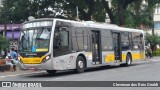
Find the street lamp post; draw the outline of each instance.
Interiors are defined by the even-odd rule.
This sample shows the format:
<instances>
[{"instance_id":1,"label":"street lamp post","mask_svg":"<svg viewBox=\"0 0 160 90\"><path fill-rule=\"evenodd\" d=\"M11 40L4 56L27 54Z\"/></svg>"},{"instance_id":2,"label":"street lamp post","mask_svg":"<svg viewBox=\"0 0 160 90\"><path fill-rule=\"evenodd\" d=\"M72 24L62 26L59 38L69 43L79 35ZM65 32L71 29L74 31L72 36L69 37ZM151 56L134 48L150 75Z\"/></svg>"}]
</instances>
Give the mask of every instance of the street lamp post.
<instances>
[{"instance_id":1,"label":"street lamp post","mask_svg":"<svg viewBox=\"0 0 160 90\"><path fill-rule=\"evenodd\" d=\"M11 24L12 34L12 42L14 42L14 33L13 24L11 20Z\"/></svg>"},{"instance_id":2,"label":"street lamp post","mask_svg":"<svg viewBox=\"0 0 160 90\"><path fill-rule=\"evenodd\" d=\"M154 8L152 11L152 35L155 35L154 30Z\"/></svg>"},{"instance_id":3,"label":"street lamp post","mask_svg":"<svg viewBox=\"0 0 160 90\"><path fill-rule=\"evenodd\" d=\"M77 18L79 21L79 13L78 6L76 6Z\"/></svg>"}]
</instances>

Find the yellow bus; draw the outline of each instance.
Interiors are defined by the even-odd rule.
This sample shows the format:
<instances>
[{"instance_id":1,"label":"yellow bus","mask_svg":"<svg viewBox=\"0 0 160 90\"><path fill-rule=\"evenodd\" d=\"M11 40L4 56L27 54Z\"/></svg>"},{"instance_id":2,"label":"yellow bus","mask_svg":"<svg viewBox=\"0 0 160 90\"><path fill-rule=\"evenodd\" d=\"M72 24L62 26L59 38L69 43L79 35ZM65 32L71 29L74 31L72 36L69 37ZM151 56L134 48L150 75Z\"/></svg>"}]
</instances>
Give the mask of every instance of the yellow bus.
<instances>
[{"instance_id":1,"label":"yellow bus","mask_svg":"<svg viewBox=\"0 0 160 90\"><path fill-rule=\"evenodd\" d=\"M30 21L23 23L23 25L18 47L19 49L19 61L18 65L20 69L25 70L35 69L42 70L46 70L50 74L54 74L58 70L74 70L79 73L83 72L87 68L103 66L108 65L126 64L127 66L131 65L133 61L144 59L145 55L144 48L144 34L142 30L127 28L120 27L116 25L107 24L103 23L99 23L88 21L81 22L75 21L67 20L52 18L44 18L42 19L38 19Z\"/></svg>"}]
</instances>

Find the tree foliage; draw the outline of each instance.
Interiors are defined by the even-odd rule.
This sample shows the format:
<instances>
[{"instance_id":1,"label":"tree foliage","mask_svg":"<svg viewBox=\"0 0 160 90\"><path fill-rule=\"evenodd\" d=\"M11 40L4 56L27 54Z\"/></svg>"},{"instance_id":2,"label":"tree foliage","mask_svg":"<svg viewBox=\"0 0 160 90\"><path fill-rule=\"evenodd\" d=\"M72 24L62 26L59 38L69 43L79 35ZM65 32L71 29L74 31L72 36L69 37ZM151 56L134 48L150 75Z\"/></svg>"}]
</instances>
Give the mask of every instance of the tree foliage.
<instances>
[{"instance_id":1,"label":"tree foliage","mask_svg":"<svg viewBox=\"0 0 160 90\"><path fill-rule=\"evenodd\" d=\"M4 49L9 47L9 43L7 39L5 38L2 37L4 36L0 35L0 50Z\"/></svg>"},{"instance_id":2,"label":"tree foliage","mask_svg":"<svg viewBox=\"0 0 160 90\"><path fill-rule=\"evenodd\" d=\"M76 9L78 6L78 11L80 21L81 20L92 20L102 22L104 22L106 17L106 13L108 13L110 20L112 24L116 24L122 26L128 27L139 28L142 24L149 27L150 26L151 28L152 24L152 16L153 10L158 2L159 4L160 2L160 0L145 0L149 3L147 5L143 5L143 2L144 0L110 0L112 5L109 8L109 4L108 0L8 0L8 4L7 2L8 8L8 23L21 23L27 20L29 16L33 16L36 18L47 18L51 17L62 18L68 19L77 20L77 9ZM3 16L4 15L1 15L1 19ZM0 23L3 23L2 20ZM3 7L2 10L3 12Z\"/></svg>"},{"instance_id":3,"label":"tree foliage","mask_svg":"<svg viewBox=\"0 0 160 90\"><path fill-rule=\"evenodd\" d=\"M160 0L155 0L153 3L153 0L146 0L146 3L144 3L144 0L134 0L134 2L129 5L127 11L126 26L129 27L139 28L141 24L142 25L146 27L150 28L152 27L153 17L154 10L156 6L156 4L160 3Z\"/></svg>"},{"instance_id":4,"label":"tree foliage","mask_svg":"<svg viewBox=\"0 0 160 90\"><path fill-rule=\"evenodd\" d=\"M63 7L64 13L67 17L68 19L77 20L78 20L78 18L81 20L83 20L87 21L92 20L104 22L105 20L105 14L102 4L101 6L101 2L98 0L62 0L63 2ZM77 10L78 12L79 17L78 17L77 16Z\"/></svg>"},{"instance_id":5,"label":"tree foliage","mask_svg":"<svg viewBox=\"0 0 160 90\"><path fill-rule=\"evenodd\" d=\"M154 52L156 49L156 45L160 44L160 36L157 35L159 34L151 35L147 33L145 39L147 44L148 43L149 43L151 47L151 48Z\"/></svg>"}]
</instances>

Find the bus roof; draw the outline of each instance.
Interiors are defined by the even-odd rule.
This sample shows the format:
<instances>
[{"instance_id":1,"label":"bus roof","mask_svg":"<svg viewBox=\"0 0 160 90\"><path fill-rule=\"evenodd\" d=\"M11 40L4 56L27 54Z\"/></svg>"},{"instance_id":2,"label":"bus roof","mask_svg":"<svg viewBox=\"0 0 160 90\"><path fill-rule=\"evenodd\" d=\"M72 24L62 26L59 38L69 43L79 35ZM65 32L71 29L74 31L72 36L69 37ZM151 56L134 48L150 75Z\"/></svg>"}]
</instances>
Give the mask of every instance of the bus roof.
<instances>
[{"instance_id":1,"label":"bus roof","mask_svg":"<svg viewBox=\"0 0 160 90\"><path fill-rule=\"evenodd\" d=\"M53 18L39 18L41 19L36 19L29 21L27 21L21 24L24 24L32 22L45 21L51 21L55 19Z\"/></svg>"},{"instance_id":2,"label":"bus roof","mask_svg":"<svg viewBox=\"0 0 160 90\"><path fill-rule=\"evenodd\" d=\"M52 20L50 21L54 20L58 21L56 20L62 21L75 23L79 23L84 25L84 26L93 28L106 29L116 30L119 31L119 30L122 31L135 32L139 32L143 33L143 30L137 29L128 28L122 27L117 26L119 25L111 24L103 23L91 21L81 21L83 22L77 21L69 20L54 18L40 18L42 19L37 19L30 21L24 22L23 24L32 22L35 21L33 22L40 21L45 21L45 20L49 21Z\"/></svg>"},{"instance_id":3,"label":"bus roof","mask_svg":"<svg viewBox=\"0 0 160 90\"><path fill-rule=\"evenodd\" d=\"M83 22L70 20L59 19L55 19L58 20L63 21L76 23L80 23L86 26L87 27L97 28L106 29L117 30L118 32L118 30L132 32L138 32L143 33L143 30L130 28L120 27L117 25L113 24L103 23L91 21L81 21Z\"/></svg>"}]
</instances>

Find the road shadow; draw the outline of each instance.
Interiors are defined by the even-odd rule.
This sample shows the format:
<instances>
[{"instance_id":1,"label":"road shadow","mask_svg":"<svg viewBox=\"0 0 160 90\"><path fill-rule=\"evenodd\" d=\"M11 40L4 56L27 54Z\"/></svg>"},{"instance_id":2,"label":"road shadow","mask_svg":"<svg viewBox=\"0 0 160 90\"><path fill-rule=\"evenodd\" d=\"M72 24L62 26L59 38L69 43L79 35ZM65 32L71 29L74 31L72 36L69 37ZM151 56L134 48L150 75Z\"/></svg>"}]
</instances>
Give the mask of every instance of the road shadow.
<instances>
[{"instance_id":1,"label":"road shadow","mask_svg":"<svg viewBox=\"0 0 160 90\"><path fill-rule=\"evenodd\" d=\"M34 78L44 78L55 77L59 77L71 75L81 74L93 72L106 70L110 70L120 68L127 68L140 65L142 64L133 64L130 66L121 65L111 66L104 66L93 68L86 69L85 72L81 73L77 73L72 70L62 71L58 71L53 75L51 75L46 72L44 72L32 74L25 75L25 77Z\"/></svg>"}]
</instances>

